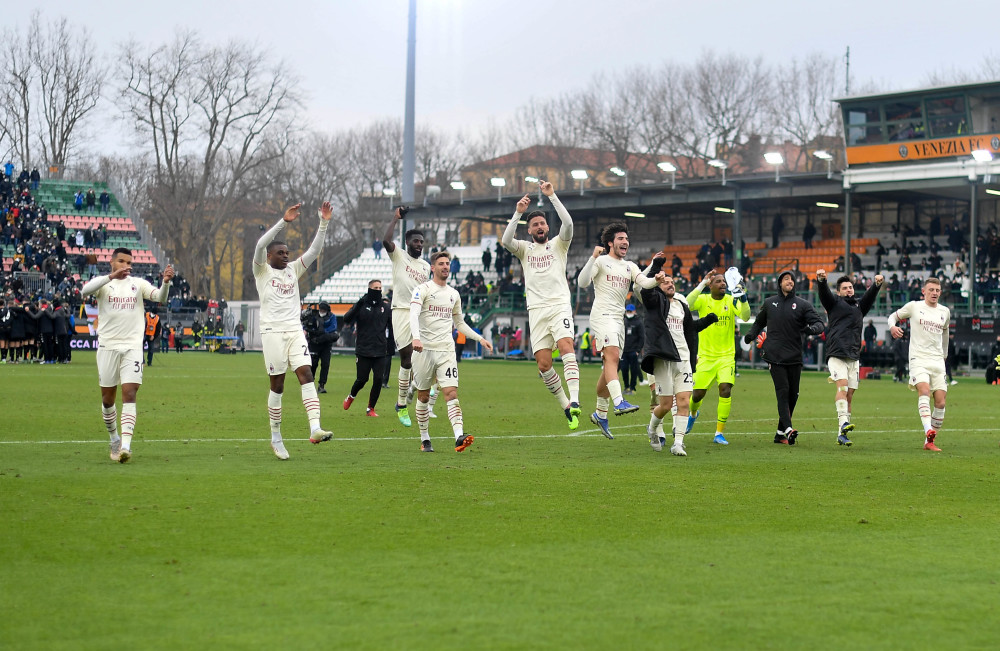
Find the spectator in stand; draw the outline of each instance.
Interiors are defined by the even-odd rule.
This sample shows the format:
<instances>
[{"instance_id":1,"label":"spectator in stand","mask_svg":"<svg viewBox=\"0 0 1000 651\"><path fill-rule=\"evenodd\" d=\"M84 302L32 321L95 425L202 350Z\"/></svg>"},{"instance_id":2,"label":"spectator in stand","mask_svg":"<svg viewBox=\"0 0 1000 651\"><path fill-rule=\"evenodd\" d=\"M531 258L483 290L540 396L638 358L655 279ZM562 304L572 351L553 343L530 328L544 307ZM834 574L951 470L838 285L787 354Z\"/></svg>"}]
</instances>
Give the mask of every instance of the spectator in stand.
<instances>
[{"instance_id":1,"label":"spectator in stand","mask_svg":"<svg viewBox=\"0 0 1000 651\"><path fill-rule=\"evenodd\" d=\"M99 201L101 212L106 214L109 212L110 202L110 196L107 190L103 190L99 197Z\"/></svg>"},{"instance_id":2,"label":"spectator in stand","mask_svg":"<svg viewBox=\"0 0 1000 651\"><path fill-rule=\"evenodd\" d=\"M457 256L452 257L450 264L450 274L452 279L457 279L459 272L460 274L461 264Z\"/></svg>"},{"instance_id":3,"label":"spectator in stand","mask_svg":"<svg viewBox=\"0 0 1000 651\"><path fill-rule=\"evenodd\" d=\"M383 247L382 243L380 239L376 238L372 243L372 247L375 259L381 259L382 255L381 257Z\"/></svg>"},{"instance_id":4,"label":"spectator in stand","mask_svg":"<svg viewBox=\"0 0 1000 651\"><path fill-rule=\"evenodd\" d=\"M36 166L31 172L29 176L31 192L35 192L39 189L40 179L40 173Z\"/></svg>"},{"instance_id":5,"label":"spectator in stand","mask_svg":"<svg viewBox=\"0 0 1000 651\"><path fill-rule=\"evenodd\" d=\"M877 330L872 320L870 319L863 332L863 337L866 349L870 352L874 352L877 345Z\"/></svg>"},{"instance_id":6,"label":"spectator in stand","mask_svg":"<svg viewBox=\"0 0 1000 651\"><path fill-rule=\"evenodd\" d=\"M809 217L803 231L802 238L806 249L813 249L812 241L816 235L816 228L811 218Z\"/></svg>"},{"instance_id":7,"label":"spectator in stand","mask_svg":"<svg viewBox=\"0 0 1000 651\"><path fill-rule=\"evenodd\" d=\"M87 212L94 212L97 200L96 194L93 188L91 188L86 191L85 198L86 208Z\"/></svg>"},{"instance_id":8,"label":"spectator in stand","mask_svg":"<svg viewBox=\"0 0 1000 651\"><path fill-rule=\"evenodd\" d=\"M671 267L672 275L675 279L680 278L683 263L680 257L675 253L674 253L671 260Z\"/></svg>"},{"instance_id":9,"label":"spectator in stand","mask_svg":"<svg viewBox=\"0 0 1000 651\"><path fill-rule=\"evenodd\" d=\"M780 213L775 215L772 224L772 248L777 248L779 243L780 236L784 229L784 223Z\"/></svg>"},{"instance_id":10,"label":"spectator in stand","mask_svg":"<svg viewBox=\"0 0 1000 651\"><path fill-rule=\"evenodd\" d=\"M78 212L83 210L84 204L84 195L82 190L78 190L74 196L74 207Z\"/></svg>"},{"instance_id":11,"label":"spectator in stand","mask_svg":"<svg viewBox=\"0 0 1000 651\"><path fill-rule=\"evenodd\" d=\"M102 224L99 229L100 233L101 242L101 246L106 248L108 236L108 231L107 224Z\"/></svg>"},{"instance_id":12,"label":"spectator in stand","mask_svg":"<svg viewBox=\"0 0 1000 651\"><path fill-rule=\"evenodd\" d=\"M489 270L491 265L492 257L491 253L489 249L484 247L482 255L482 264L484 270Z\"/></svg>"}]
</instances>

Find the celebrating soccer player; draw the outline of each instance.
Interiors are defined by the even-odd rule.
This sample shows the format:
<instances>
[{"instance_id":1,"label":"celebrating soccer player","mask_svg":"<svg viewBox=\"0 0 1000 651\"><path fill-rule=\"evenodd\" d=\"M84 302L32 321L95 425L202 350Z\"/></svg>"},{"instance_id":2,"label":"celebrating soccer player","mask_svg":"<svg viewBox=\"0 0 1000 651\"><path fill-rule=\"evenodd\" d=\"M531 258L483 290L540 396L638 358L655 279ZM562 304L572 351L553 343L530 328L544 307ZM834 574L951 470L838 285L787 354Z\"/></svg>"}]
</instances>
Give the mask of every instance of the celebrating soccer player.
<instances>
[{"instance_id":1,"label":"celebrating soccer player","mask_svg":"<svg viewBox=\"0 0 1000 651\"><path fill-rule=\"evenodd\" d=\"M762 357L768 364L775 390L779 418L774 444L795 445L798 433L792 424L792 416L797 402L802 368L802 345L803 334L819 335L824 329L824 324L812 304L794 294L795 279L792 271L784 271L778 276L779 293L764 300L751 328L743 339L748 344L759 337L758 346L762 348ZM762 333L766 326L768 332Z\"/></svg>"},{"instance_id":2,"label":"celebrating soccer player","mask_svg":"<svg viewBox=\"0 0 1000 651\"><path fill-rule=\"evenodd\" d=\"M751 313L744 288L740 284L733 288L733 293L727 293L727 280L723 273L710 273L687 295L687 303L692 311L697 311L701 318L714 313L718 320L699 334L697 366L694 373L694 388L686 431L690 431L700 412L700 407L713 381L717 381L719 396L717 411L716 433L713 440L716 444L729 445L723 433L731 411L732 394L736 373L734 330L737 318L747 321ZM707 286L710 290L709 294L702 293Z\"/></svg>"},{"instance_id":3,"label":"celebrating soccer player","mask_svg":"<svg viewBox=\"0 0 1000 651\"><path fill-rule=\"evenodd\" d=\"M848 276L841 276L836 282L836 294L832 293L828 285L826 271L820 268L816 273L818 296L828 315L825 349L830 376L829 380L837 385L835 404L838 420L838 430L837 441L839 445L851 446L852 442L846 435L855 429L851 416L853 396L859 385L859 365L864 317L873 306L884 280L883 275L876 275L873 283L859 301L855 296L853 284Z\"/></svg>"},{"instance_id":4,"label":"celebrating soccer player","mask_svg":"<svg viewBox=\"0 0 1000 651\"><path fill-rule=\"evenodd\" d=\"M455 289L447 285L450 269L451 255L443 251L432 254L432 279L417 286L412 294L408 331L412 333L412 348L415 353L413 379L417 400L415 411L421 438L421 451L433 452L429 432L429 394L431 386L436 380L446 401L448 417L451 423L455 439L455 450L460 453L472 444L474 436L464 433L463 417L457 394L458 380L458 366L452 330L457 329L468 337L479 342L492 353L493 345L465 323L461 306L461 297Z\"/></svg>"},{"instance_id":5,"label":"celebrating soccer player","mask_svg":"<svg viewBox=\"0 0 1000 651\"><path fill-rule=\"evenodd\" d=\"M301 212L301 203L288 208L281 219L258 240L253 259L253 271L260 300L260 331L265 365L270 381L268 404L272 448L279 459L285 460L289 458L281 435L282 397L286 372L289 367L293 370L301 385L301 397L310 425L310 442L315 444L332 439L332 432L322 429L320 422L320 404L314 383L308 346L300 320L301 305L298 281L321 251L332 214L330 202L323 202L319 212L320 220L317 232L308 248L302 256L290 262L287 244L276 239L284 230L287 224L295 220Z\"/></svg>"},{"instance_id":6,"label":"celebrating soccer player","mask_svg":"<svg viewBox=\"0 0 1000 651\"><path fill-rule=\"evenodd\" d=\"M607 418L609 399L613 402L615 415L621 415L638 411L639 407L624 400L618 374L618 367L624 342L624 318L627 296L633 282L643 289L651 289L657 286L656 279L645 274L651 267L642 272L635 263L625 260L629 245L628 229L626 223L616 222L606 227L601 234L601 245L596 247L579 274L578 281L580 287L586 287L593 283L595 296L590 315L590 328L593 334L594 350L602 354L602 372L598 379L596 409L591 415L591 421L600 428L605 437L613 439ZM663 253L659 252L653 258L663 258Z\"/></svg>"},{"instance_id":7,"label":"celebrating soccer player","mask_svg":"<svg viewBox=\"0 0 1000 651\"><path fill-rule=\"evenodd\" d=\"M643 370L653 375L659 402L653 410L647 432L651 446L657 451L661 450L663 444L657 430L666 414L670 413L675 403L677 408L673 420L674 441L669 451L676 456L687 456L684 444L684 436L688 419L689 402L693 386L693 381L690 363L692 351L698 347L698 334L689 308L682 297L676 296L673 278L661 270L654 277L658 286L653 289L641 289L640 296L646 308L645 324L647 338L641 365ZM716 317L713 312L708 318Z\"/></svg>"},{"instance_id":8,"label":"celebrating soccer player","mask_svg":"<svg viewBox=\"0 0 1000 651\"><path fill-rule=\"evenodd\" d=\"M900 320L909 319L911 324L909 354L909 386L918 392L918 411L925 434L924 450L941 451L935 444L935 439L943 424L948 386L945 368L945 359L948 348L950 316L949 308L938 303L942 286L937 278L930 276L925 281L923 287L923 301L910 301L887 318L891 336L896 339L903 337L904 332L898 324ZM931 393L934 400L933 412L930 405Z\"/></svg>"},{"instance_id":9,"label":"celebrating soccer player","mask_svg":"<svg viewBox=\"0 0 1000 651\"><path fill-rule=\"evenodd\" d=\"M105 276L95 276L82 287L83 296L93 295L97 299L98 313L98 347L96 356L101 390L103 419L110 436L110 460L126 463L132 457L131 446L137 416L136 399L139 387L142 383L143 359L142 347L145 330L144 298L164 304L168 298L170 282L174 275L174 269L170 264L164 269L161 288L155 289L147 280L131 277L132 255L128 248L117 248L112 252L111 273ZM122 392L121 435L119 433L116 403L117 388L120 383Z\"/></svg>"},{"instance_id":10,"label":"celebrating soccer player","mask_svg":"<svg viewBox=\"0 0 1000 651\"><path fill-rule=\"evenodd\" d=\"M421 257L424 244L424 237L422 231L415 229L407 230L404 236L406 250L402 252L393 240L395 230L406 212L406 208L397 208L392 219L388 225L382 240L383 246L392 263L392 327L396 345L400 358L400 368L398 374L398 390L395 409L399 421L406 427L411 427L411 422L407 407L407 396L410 386L412 371L412 336L410 330L410 302L415 288L430 278L430 265Z\"/></svg>"},{"instance_id":11,"label":"celebrating soccer player","mask_svg":"<svg viewBox=\"0 0 1000 651\"><path fill-rule=\"evenodd\" d=\"M541 192L548 197L560 218L561 223L558 236L553 240L549 238L549 226L545 212L538 210L532 211L525 216L531 241L513 239L518 223L531 204L531 198L527 195L521 199L502 237L502 245L521 261L526 291L532 349L542 381L559 403L567 419L570 431L578 428L581 411L579 403L579 366L575 355L574 344L575 329L566 272L567 253L573 236L573 223L570 215L554 192L552 184L546 181L539 181ZM558 348L562 360L568 395L557 372L553 368L552 350Z\"/></svg>"}]
</instances>

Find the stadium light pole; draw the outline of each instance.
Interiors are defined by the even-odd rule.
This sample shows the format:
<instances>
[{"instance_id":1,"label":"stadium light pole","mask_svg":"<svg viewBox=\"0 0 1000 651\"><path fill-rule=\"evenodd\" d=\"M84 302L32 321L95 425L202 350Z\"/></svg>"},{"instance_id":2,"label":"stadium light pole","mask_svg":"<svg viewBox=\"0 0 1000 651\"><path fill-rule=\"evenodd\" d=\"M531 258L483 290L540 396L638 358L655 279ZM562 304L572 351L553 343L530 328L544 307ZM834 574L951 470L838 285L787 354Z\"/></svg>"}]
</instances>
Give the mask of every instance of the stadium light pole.
<instances>
[{"instance_id":1,"label":"stadium light pole","mask_svg":"<svg viewBox=\"0 0 1000 651\"><path fill-rule=\"evenodd\" d=\"M828 179L832 178L832 162L833 156L828 152L824 150L818 150L812 154L817 158L825 161L827 168L827 177Z\"/></svg>"},{"instance_id":2,"label":"stadium light pole","mask_svg":"<svg viewBox=\"0 0 1000 651\"><path fill-rule=\"evenodd\" d=\"M970 208L969 259L968 275L969 279L969 304L970 314L976 314L976 271L977 267L976 252L977 246L975 245L978 227L978 212L979 208L978 199L979 175L975 169L970 177L971 183ZM976 163L988 164L994 160L992 152L984 148L970 152Z\"/></svg>"},{"instance_id":3,"label":"stadium light pole","mask_svg":"<svg viewBox=\"0 0 1000 651\"><path fill-rule=\"evenodd\" d=\"M677 168L672 164L668 162L664 161L657 164L657 167L662 171L671 174L671 190L676 189L676 176Z\"/></svg>"},{"instance_id":4,"label":"stadium light pole","mask_svg":"<svg viewBox=\"0 0 1000 651\"><path fill-rule=\"evenodd\" d=\"M532 183L539 184L538 191L538 197L537 204L539 207L543 206L543 197L540 185L540 180L538 177L530 176L526 176L524 179L526 183Z\"/></svg>"},{"instance_id":5,"label":"stadium light pole","mask_svg":"<svg viewBox=\"0 0 1000 651\"><path fill-rule=\"evenodd\" d=\"M580 195L582 196L584 193L584 183L588 178L588 172L585 170L580 169L576 170L571 170L571 177L579 182L580 186Z\"/></svg>"},{"instance_id":6,"label":"stadium light pole","mask_svg":"<svg viewBox=\"0 0 1000 651\"><path fill-rule=\"evenodd\" d=\"M728 165L726 162L719 159L712 159L708 161L708 165L716 168L721 170L722 174L722 186L726 186L726 172Z\"/></svg>"},{"instance_id":7,"label":"stadium light pole","mask_svg":"<svg viewBox=\"0 0 1000 651\"><path fill-rule=\"evenodd\" d=\"M763 155L766 162L774 166L775 170L775 182L780 181L780 167L784 162L782 154L779 152L768 152Z\"/></svg>"},{"instance_id":8,"label":"stadium light pole","mask_svg":"<svg viewBox=\"0 0 1000 651\"><path fill-rule=\"evenodd\" d=\"M464 205L464 192L467 186L461 181L452 181L450 184L452 189L460 191L460 205Z\"/></svg>"},{"instance_id":9,"label":"stadium light pole","mask_svg":"<svg viewBox=\"0 0 1000 651\"><path fill-rule=\"evenodd\" d=\"M498 202L502 202L502 190L506 183L505 179L500 177L492 177L491 180L491 185L497 188L498 196Z\"/></svg>"},{"instance_id":10,"label":"stadium light pole","mask_svg":"<svg viewBox=\"0 0 1000 651\"><path fill-rule=\"evenodd\" d=\"M610 168L609 172L610 171L617 176L624 178L624 192L627 193L629 192L628 178L628 174L627 170L617 166Z\"/></svg>"},{"instance_id":11,"label":"stadium light pole","mask_svg":"<svg viewBox=\"0 0 1000 651\"><path fill-rule=\"evenodd\" d=\"M415 167L415 51L416 29L416 0L409 0L407 48L407 63L405 109L404 114L404 142L402 184L402 202L407 205L414 201L415 191L414 187Z\"/></svg>"}]
</instances>

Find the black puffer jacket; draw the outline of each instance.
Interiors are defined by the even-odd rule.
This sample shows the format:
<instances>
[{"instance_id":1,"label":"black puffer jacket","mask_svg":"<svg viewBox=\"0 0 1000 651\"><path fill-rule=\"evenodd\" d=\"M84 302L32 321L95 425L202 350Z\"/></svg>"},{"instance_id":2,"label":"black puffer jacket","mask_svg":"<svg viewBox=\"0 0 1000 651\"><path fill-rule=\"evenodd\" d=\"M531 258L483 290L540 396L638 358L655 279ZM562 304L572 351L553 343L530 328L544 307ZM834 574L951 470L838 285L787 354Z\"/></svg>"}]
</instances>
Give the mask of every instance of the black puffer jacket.
<instances>
[{"instance_id":1,"label":"black puffer jacket","mask_svg":"<svg viewBox=\"0 0 1000 651\"><path fill-rule=\"evenodd\" d=\"M819 335L824 329L823 321L811 303L795 295L794 291L787 295L781 294L769 297L762 302L761 307L750 330L744 338L745 343L751 343L766 327L768 332L762 351L763 360L773 364L788 365L802 364L802 350L803 336L807 334Z\"/></svg>"},{"instance_id":2,"label":"black puffer jacket","mask_svg":"<svg viewBox=\"0 0 1000 651\"><path fill-rule=\"evenodd\" d=\"M828 324L826 330L825 356L856 361L860 359L863 320L874 304L881 286L873 283L859 301L856 296L844 297L833 294L829 287L828 283L825 279L817 282L817 289L820 301L828 313Z\"/></svg>"},{"instance_id":3,"label":"black puffer jacket","mask_svg":"<svg viewBox=\"0 0 1000 651\"><path fill-rule=\"evenodd\" d=\"M379 292L373 295L370 291L360 298L348 311L344 317L345 324L356 323L356 354L361 357L382 357L386 355L387 347L387 329L391 319L391 307L389 301L383 298Z\"/></svg>"}]
</instances>

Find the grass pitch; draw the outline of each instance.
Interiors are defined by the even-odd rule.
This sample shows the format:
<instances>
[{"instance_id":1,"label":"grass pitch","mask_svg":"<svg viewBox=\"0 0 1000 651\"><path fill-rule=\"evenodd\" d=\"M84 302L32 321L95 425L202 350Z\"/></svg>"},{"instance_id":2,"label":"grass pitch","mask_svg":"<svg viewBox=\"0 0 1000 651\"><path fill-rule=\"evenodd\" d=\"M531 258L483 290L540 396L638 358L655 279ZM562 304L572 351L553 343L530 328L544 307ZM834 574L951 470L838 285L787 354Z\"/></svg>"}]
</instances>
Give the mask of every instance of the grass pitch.
<instances>
[{"instance_id":1,"label":"grass pitch","mask_svg":"<svg viewBox=\"0 0 1000 651\"><path fill-rule=\"evenodd\" d=\"M975 379L951 388L940 453L923 452L915 395L892 381L865 381L856 396L854 447L836 446L833 390L821 374L805 374L795 422L802 433L795 448L771 443L777 414L768 374L744 370L735 390L726 448L711 443L716 398L710 393L684 459L651 450L644 434L647 412L611 419L616 441L605 440L588 422L571 434L531 363L463 362L460 395L467 430L477 438L470 450L455 454L443 403L430 426L437 454L420 454L416 428L404 429L392 415L393 391L383 392L377 420L364 417L365 391L347 413L340 406L353 378L353 358L335 358L323 405L325 424L337 438L310 446L298 390L289 378L284 403L284 433L291 460L279 462L268 447L265 376L261 356L158 355L144 377L132 463L123 466L108 460L93 354L77 352L70 366L3 366L0 375L6 401L0 420L0 646L25 649L192 648L933 648L995 648L1000 637L997 389ZM592 410L596 365L583 366L584 414Z\"/></svg>"}]
</instances>

